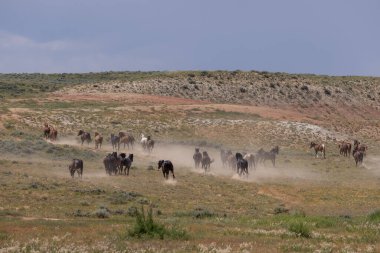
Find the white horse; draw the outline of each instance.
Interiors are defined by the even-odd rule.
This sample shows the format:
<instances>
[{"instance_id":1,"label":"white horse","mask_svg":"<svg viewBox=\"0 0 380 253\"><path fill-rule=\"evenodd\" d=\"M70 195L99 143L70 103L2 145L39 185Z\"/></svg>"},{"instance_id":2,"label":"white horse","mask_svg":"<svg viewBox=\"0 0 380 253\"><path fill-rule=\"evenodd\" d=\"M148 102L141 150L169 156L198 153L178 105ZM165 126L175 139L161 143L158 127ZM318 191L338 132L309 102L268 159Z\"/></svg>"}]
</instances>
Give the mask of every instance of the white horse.
<instances>
[{"instance_id":1,"label":"white horse","mask_svg":"<svg viewBox=\"0 0 380 253\"><path fill-rule=\"evenodd\" d=\"M141 134L141 141L140 142L144 150L145 148L146 150L148 139L148 138L143 135L145 134Z\"/></svg>"}]
</instances>

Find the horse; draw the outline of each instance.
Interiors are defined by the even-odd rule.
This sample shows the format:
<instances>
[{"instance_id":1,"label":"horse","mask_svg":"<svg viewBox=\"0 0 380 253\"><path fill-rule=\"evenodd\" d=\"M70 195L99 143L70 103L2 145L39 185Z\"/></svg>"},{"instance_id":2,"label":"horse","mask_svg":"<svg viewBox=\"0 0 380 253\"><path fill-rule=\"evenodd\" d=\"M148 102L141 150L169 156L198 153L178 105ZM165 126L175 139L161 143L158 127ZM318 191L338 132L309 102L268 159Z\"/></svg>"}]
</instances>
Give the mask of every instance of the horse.
<instances>
[{"instance_id":1,"label":"horse","mask_svg":"<svg viewBox=\"0 0 380 253\"><path fill-rule=\"evenodd\" d=\"M158 163L158 171L161 167L163 174L164 178L168 180L169 172L171 172L174 180L175 178L174 171L174 167L171 161L169 160L159 160Z\"/></svg>"},{"instance_id":2,"label":"horse","mask_svg":"<svg viewBox=\"0 0 380 253\"><path fill-rule=\"evenodd\" d=\"M249 153L245 155L244 154L243 158L248 161L248 166L251 170L253 168L254 170L256 166L255 162L255 158L254 154L250 153Z\"/></svg>"},{"instance_id":3,"label":"horse","mask_svg":"<svg viewBox=\"0 0 380 253\"><path fill-rule=\"evenodd\" d=\"M201 163L202 168L204 169L205 173L210 169L211 163L215 162L214 161L214 159L211 159L206 151L203 151Z\"/></svg>"},{"instance_id":4,"label":"horse","mask_svg":"<svg viewBox=\"0 0 380 253\"><path fill-rule=\"evenodd\" d=\"M55 141L57 138L58 133L56 129L52 126L49 126L46 122L44 125L44 135L45 139L50 139L51 141Z\"/></svg>"},{"instance_id":5,"label":"horse","mask_svg":"<svg viewBox=\"0 0 380 253\"><path fill-rule=\"evenodd\" d=\"M235 156L237 162L236 163L237 174L239 174L239 176L242 176L244 173L247 177L248 175L248 161L245 159L244 159L242 154L240 153L236 153Z\"/></svg>"},{"instance_id":6,"label":"horse","mask_svg":"<svg viewBox=\"0 0 380 253\"><path fill-rule=\"evenodd\" d=\"M360 143L359 141L355 140L354 139L354 143L353 156L356 151L360 151L363 152L364 157L366 154L366 152L368 148L366 145Z\"/></svg>"},{"instance_id":7,"label":"horse","mask_svg":"<svg viewBox=\"0 0 380 253\"><path fill-rule=\"evenodd\" d=\"M53 127L51 125L50 130L50 132L49 137L51 141L53 141L57 140L57 136L58 134L57 130Z\"/></svg>"},{"instance_id":8,"label":"horse","mask_svg":"<svg viewBox=\"0 0 380 253\"><path fill-rule=\"evenodd\" d=\"M228 162L228 156L224 149L221 149L220 154L221 159L223 166L224 168Z\"/></svg>"},{"instance_id":9,"label":"horse","mask_svg":"<svg viewBox=\"0 0 380 253\"><path fill-rule=\"evenodd\" d=\"M129 149L131 145L132 150L133 149L133 145L135 140L133 136L129 135L127 135L123 136L120 140L120 144L121 142L124 146L124 149L127 144L128 148Z\"/></svg>"},{"instance_id":10,"label":"horse","mask_svg":"<svg viewBox=\"0 0 380 253\"><path fill-rule=\"evenodd\" d=\"M261 148L257 153L257 162L260 162L265 165L265 161L270 160L271 160L273 167L275 167L275 163L276 155L280 154L279 153L279 148L280 147L276 146L273 148L268 152Z\"/></svg>"},{"instance_id":11,"label":"horse","mask_svg":"<svg viewBox=\"0 0 380 253\"><path fill-rule=\"evenodd\" d=\"M97 132L95 132L95 149L101 148L103 140L103 139L102 135Z\"/></svg>"},{"instance_id":12,"label":"horse","mask_svg":"<svg viewBox=\"0 0 380 253\"><path fill-rule=\"evenodd\" d=\"M84 132L83 130L79 130L78 135L76 136L80 136L81 140L81 145L83 145L84 141L86 141L88 145L90 145L88 144L92 141L91 138L91 134L88 132Z\"/></svg>"},{"instance_id":13,"label":"horse","mask_svg":"<svg viewBox=\"0 0 380 253\"><path fill-rule=\"evenodd\" d=\"M147 145L147 141L148 141L147 137L143 136L145 135L141 133L141 138L140 142L144 150L146 149Z\"/></svg>"},{"instance_id":14,"label":"horse","mask_svg":"<svg viewBox=\"0 0 380 253\"><path fill-rule=\"evenodd\" d=\"M199 152L199 148L195 148L195 152L193 156L193 159L195 164L195 168L199 168L199 166L201 162L202 158L202 154Z\"/></svg>"},{"instance_id":15,"label":"horse","mask_svg":"<svg viewBox=\"0 0 380 253\"><path fill-rule=\"evenodd\" d=\"M153 148L154 148L154 144L155 144L154 140L152 140L150 136L147 136L147 139L146 148L149 153L152 152Z\"/></svg>"},{"instance_id":16,"label":"horse","mask_svg":"<svg viewBox=\"0 0 380 253\"><path fill-rule=\"evenodd\" d=\"M73 159L71 164L68 166L71 177L74 178L75 171L76 173L77 171L78 177L82 178L83 170L83 161L79 159Z\"/></svg>"},{"instance_id":17,"label":"horse","mask_svg":"<svg viewBox=\"0 0 380 253\"><path fill-rule=\"evenodd\" d=\"M315 152L315 158L319 157L318 156L318 152L324 153L323 154L323 158L327 158L325 157L325 153L326 149L325 144L317 144L313 142L310 143L310 148L314 148Z\"/></svg>"},{"instance_id":18,"label":"horse","mask_svg":"<svg viewBox=\"0 0 380 253\"><path fill-rule=\"evenodd\" d=\"M363 162L364 152L359 150L355 150L353 154L354 159L356 164L356 167Z\"/></svg>"},{"instance_id":19,"label":"horse","mask_svg":"<svg viewBox=\"0 0 380 253\"><path fill-rule=\"evenodd\" d=\"M46 122L44 125L44 131L43 129L45 139L48 139L50 135L50 130L51 130L48 124Z\"/></svg>"},{"instance_id":20,"label":"horse","mask_svg":"<svg viewBox=\"0 0 380 253\"><path fill-rule=\"evenodd\" d=\"M116 176L120 162L117 155L117 152L114 152L109 154L103 159L103 165L104 163L105 170L107 174L111 175L114 173Z\"/></svg>"},{"instance_id":21,"label":"horse","mask_svg":"<svg viewBox=\"0 0 380 253\"><path fill-rule=\"evenodd\" d=\"M120 146L120 137L113 134L111 134L111 142L113 150L116 150L116 148L119 152Z\"/></svg>"},{"instance_id":22,"label":"horse","mask_svg":"<svg viewBox=\"0 0 380 253\"><path fill-rule=\"evenodd\" d=\"M347 157L348 156L350 156L351 152L351 143L350 143L343 141L340 144L339 142L338 148L339 146L340 155L343 155Z\"/></svg>"},{"instance_id":23,"label":"horse","mask_svg":"<svg viewBox=\"0 0 380 253\"><path fill-rule=\"evenodd\" d=\"M122 174L124 171L124 174L128 176L129 175L129 171L131 167L133 160L133 154L129 154L127 158L125 153L121 153L118 157L119 161L119 174Z\"/></svg>"}]
</instances>

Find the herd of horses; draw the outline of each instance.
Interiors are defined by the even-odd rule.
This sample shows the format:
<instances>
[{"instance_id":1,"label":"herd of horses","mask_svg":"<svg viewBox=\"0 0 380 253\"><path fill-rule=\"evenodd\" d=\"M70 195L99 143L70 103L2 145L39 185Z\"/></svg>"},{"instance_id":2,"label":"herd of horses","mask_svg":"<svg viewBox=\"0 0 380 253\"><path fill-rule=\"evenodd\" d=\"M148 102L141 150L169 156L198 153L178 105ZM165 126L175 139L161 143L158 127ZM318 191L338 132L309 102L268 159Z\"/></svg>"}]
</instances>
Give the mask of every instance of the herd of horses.
<instances>
[{"instance_id":1,"label":"herd of horses","mask_svg":"<svg viewBox=\"0 0 380 253\"><path fill-rule=\"evenodd\" d=\"M241 176L248 176L249 172L247 171L250 169L255 169L258 164L265 164L265 161L270 160L275 167L275 161L276 157L279 153L279 147L277 146L267 152L261 148L256 154L243 152L242 153L238 152L234 155L231 150L226 151L223 149L220 150L220 156L223 167L228 167L234 171L236 170L237 174ZM215 159L211 159L206 150L200 153L199 148L196 148L193 157L195 168L199 168L200 164L206 174L210 169L211 164Z\"/></svg>"},{"instance_id":2,"label":"herd of horses","mask_svg":"<svg viewBox=\"0 0 380 253\"><path fill-rule=\"evenodd\" d=\"M236 152L235 154L230 150L220 150L220 157L223 167L228 167L241 176L248 176L250 168L254 170L260 164L265 165L266 161L270 160L274 168L276 164L276 157L279 153L279 146L275 146L269 152L261 148L256 153ZM126 155L126 153L117 154L122 143L124 148L133 149L135 143L135 139L133 135L125 131L121 131L117 134L111 134L110 139L113 151L104 158L103 163L107 174L112 175L121 174L128 175L133 161L133 154ZM356 166L362 163L368 149L367 145L361 144L358 140L354 140L353 144L346 141L341 141L338 145L340 155L347 157L353 156ZM201 167L206 174L211 169L211 164L215 161L209 155L207 151L200 152L199 148L196 148L193 157L195 169ZM172 162L168 160L160 160L158 163L158 169L162 169L164 177L167 179L170 171L174 177L174 167ZM83 161L79 159L73 159L69 167L70 174L73 178L76 171L81 178L83 172ZM45 122L43 132L45 139L56 141L58 136L58 131L50 125ZM155 144L154 140L149 136L141 135L140 143L144 151L152 152ZM326 157L326 145L321 143L310 142L310 149L314 148L315 156L317 159L320 152L325 159ZM91 133L83 130L79 130L77 135L82 146L86 142L88 146L92 142ZM103 142L103 137L99 132L94 132L95 149L101 149Z\"/></svg>"},{"instance_id":3,"label":"herd of horses","mask_svg":"<svg viewBox=\"0 0 380 253\"><path fill-rule=\"evenodd\" d=\"M353 145L349 142L347 141L341 141L338 145L340 155L342 155L346 157L350 157L351 153L351 149L353 154L352 155L355 161L356 167L357 165L362 163L368 149L368 146L364 144L361 144L358 140L354 140ZM324 144L318 144L314 142L310 142L310 148L314 148L315 154L315 156L317 159L319 151L321 154L322 152L323 158L326 158L326 145ZM352 145L353 147L353 151L352 149Z\"/></svg>"}]
</instances>

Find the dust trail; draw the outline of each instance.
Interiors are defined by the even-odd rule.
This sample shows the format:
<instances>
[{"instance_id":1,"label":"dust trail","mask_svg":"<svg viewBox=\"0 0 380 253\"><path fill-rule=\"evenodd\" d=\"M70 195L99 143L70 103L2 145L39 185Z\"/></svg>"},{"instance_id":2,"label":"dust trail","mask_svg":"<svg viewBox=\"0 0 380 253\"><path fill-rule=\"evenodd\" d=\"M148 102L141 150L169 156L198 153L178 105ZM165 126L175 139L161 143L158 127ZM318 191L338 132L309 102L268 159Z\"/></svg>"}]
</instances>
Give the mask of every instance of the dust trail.
<instances>
[{"instance_id":1,"label":"dust trail","mask_svg":"<svg viewBox=\"0 0 380 253\"><path fill-rule=\"evenodd\" d=\"M363 164L361 165L365 166L363 167L371 171L377 175L380 175L380 157L378 156L369 156L367 155L363 160Z\"/></svg>"},{"instance_id":2,"label":"dust trail","mask_svg":"<svg viewBox=\"0 0 380 253\"><path fill-rule=\"evenodd\" d=\"M164 181L163 184L166 185L173 186L177 185L177 180L172 178L168 178L170 179Z\"/></svg>"},{"instance_id":3,"label":"dust trail","mask_svg":"<svg viewBox=\"0 0 380 253\"><path fill-rule=\"evenodd\" d=\"M45 140L49 143L59 145L64 145L77 146L81 146L81 143L79 139L73 136L71 137L61 137L55 141ZM82 146L87 147L88 147L88 145L86 143ZM93 147L90 142L90 147Z\"/></svg>"},{"instance_id":4,"label":"dust trail","mask_svg":"<svg viewBox=\"0 0 380 253\"><path fill-rule=\"evenodd\" d=\"M230 178L236 180L248 182L262 182L283 179L298 180L296 179L319 180L323 179L322 175L311 171L310 168L296 168L290 165L278 164L280 165L274 168L269 163L266 165L260 165L255 169L249 169L249 177L239 177L236 173L235 169L224 167L221 162L219 149L208 147L200 147L200 152L207 151L210 156L214 161L211 165L211 169L206 173L200 168L196 169L194 166L193 156L196 146L189 145L171 144L161 143L157 142L155 147L152 153L145 152L137 139L133 150L121 148L119 152L134 153L135 157L134 166L138 166L142 162L151 166L156 170L158 160L170 160L174 163L175 171L189 171L200 174ZM65 137L53 143L59 145L70 145L80 147L81 146L76 137ZM85 173L85 178L96 178L107 177L107 175L102 171L97 172ZM102 147L101 151L106 152L112 152L112 146L108 143L104 143ZM83 148L88 148L94 151L94 147L90 144L91 146L83 145ZM169 181L164 184L171 185L175 185L176 181ZM373 167L372 163L368 162L368 166ZM376 161L373 157L374 164Z\"/></svg>"}]
</instances>

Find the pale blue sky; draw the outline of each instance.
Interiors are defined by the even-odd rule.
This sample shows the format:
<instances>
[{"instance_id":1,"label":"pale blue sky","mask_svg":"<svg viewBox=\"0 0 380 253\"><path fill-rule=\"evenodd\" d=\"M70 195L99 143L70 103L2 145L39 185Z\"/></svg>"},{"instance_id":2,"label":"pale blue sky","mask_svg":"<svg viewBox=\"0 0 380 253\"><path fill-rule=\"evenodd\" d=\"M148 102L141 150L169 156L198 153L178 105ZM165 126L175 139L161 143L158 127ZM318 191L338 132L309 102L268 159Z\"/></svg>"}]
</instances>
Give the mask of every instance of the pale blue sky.
<instances>
[{"instance_id":1,"label":"pale blue sky","mask_svg":"<svg viewBox=\"0 0 380 253\"><path fill-rule=\"evenodd\" d=\"M260 0L106 0L0 0L0 72L83 72L133 70L256 70L337 75L369 75L380 76L380 1L374 0Z\"/></svg>"}]
</instances>

